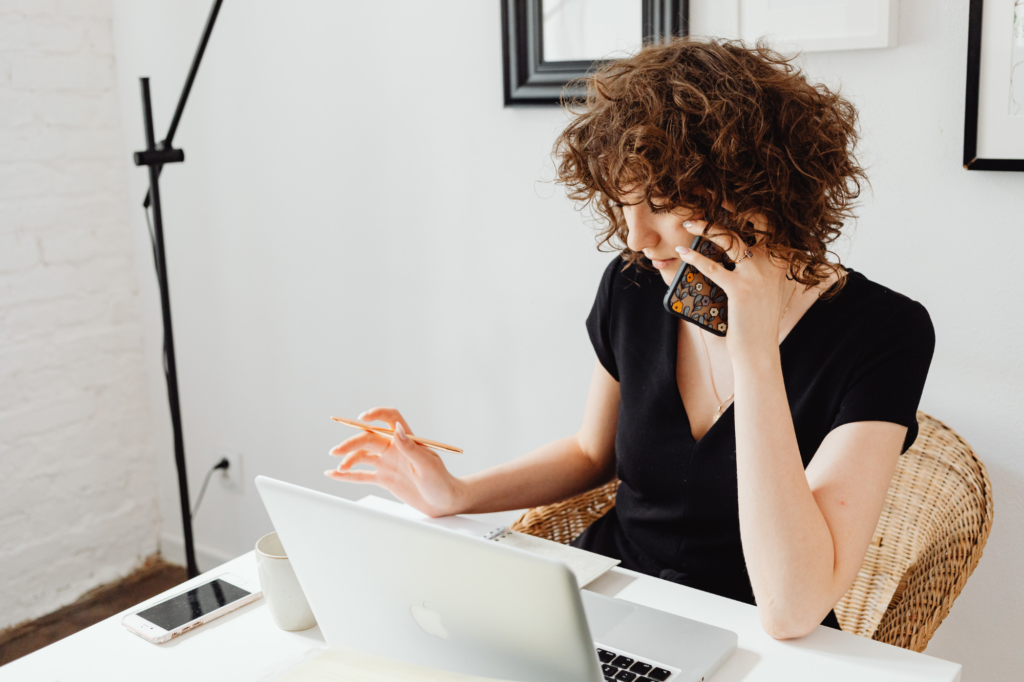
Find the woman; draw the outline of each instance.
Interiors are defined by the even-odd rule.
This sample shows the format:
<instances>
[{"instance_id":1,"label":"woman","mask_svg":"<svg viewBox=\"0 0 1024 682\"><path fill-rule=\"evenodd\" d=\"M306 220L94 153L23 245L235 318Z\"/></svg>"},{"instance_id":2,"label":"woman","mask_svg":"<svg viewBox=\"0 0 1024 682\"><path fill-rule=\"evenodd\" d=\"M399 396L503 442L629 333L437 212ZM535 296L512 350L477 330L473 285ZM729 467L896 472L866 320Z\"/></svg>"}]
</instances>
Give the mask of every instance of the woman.
<instances>
[{"instance_id":1,"label":"woman","mask_svg":"<svg viewBox=\"0 0 1024 682\"><path fill-rule=\"evenodd\" d=\"M622 249L604 273L587 326L597 357L581 430L508 463L463 478L452 477L435 453L408 440L409 427L396 409L374 408L359 418L386 422L397 431L394 440L371 434L356 435L331 451L344 458L331 478L382 485L405 502L432 516L526 508L562 500L619 477L616 507L573 543L619 559L628 568L757 605L764 629L775 638L801 637L820 623L839 627L832 609L854 581L873 533L899 456L917 437L916 411L932 355L935 338L928 313L920 304L825 258L866 178L854 155L856 112L850 103L822 85L812 86L787 60L761 45L750 49L737 42L681 39L608 66L589 79L587 103L555 143L559 174L571 197L594 208L607 225L600 240ZM715 336L662 310L665 288L681 265L691 264L728 294L729 324L726 337ZM737 263L730 271L688 248L695 235L708 235ZM709 222L724 209L732 219ZM352 469L355 464L372 464L374 471Z\"/></svg>"}]
</instances>

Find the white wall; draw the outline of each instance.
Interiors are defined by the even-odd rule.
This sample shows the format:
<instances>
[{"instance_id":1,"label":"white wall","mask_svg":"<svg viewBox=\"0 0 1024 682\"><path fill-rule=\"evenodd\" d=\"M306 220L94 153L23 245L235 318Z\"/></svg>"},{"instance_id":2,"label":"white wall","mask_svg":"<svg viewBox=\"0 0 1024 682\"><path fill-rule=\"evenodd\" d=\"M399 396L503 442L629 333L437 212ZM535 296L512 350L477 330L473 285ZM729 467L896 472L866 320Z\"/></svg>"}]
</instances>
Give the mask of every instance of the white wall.
<instances>
[{"instance_id":1,"label":"white wall","mask_svg":"<svg viewBox=\"0 0 1024 682\"><path fill-rule=\"evenodd\" d=\"M127 574L157 548L159 525L147 377L143 359L143 336L127 207L127 178L117 104L110 7L107 2L32 2L0 4L0 628L42 615L71 602L87 590Z\"/></svg>"},{"instance_id":2,"label":"white wall","mask_svg":"<svg viewBox=\"0 0 1024 682\"><path fill-rule=\"evenodd\" d=\"M446 457L458 474L503 461L577 428L593 359L583 325L606 257L593 251L591 233L550 178L549 146L566 119L556 108L502 109L499 4L477 1L348 3L302 2L226 2L177 138L188 160L164 173L163 191L186 438L193 496L205 470L226 450L243 452L247 482L241 492L212 485L194 528L205 564L246 551L271 526L250 480L261 473L355 498L368 490L325 480L326 449L350 434L327 419L330 414L353 416L373 404L401 406L418 432L465 447L467 455ZM987 462L995 488L996 520L985 557L928 652L964 663L964 680L1013 679L1024 669L1024 593L1015 580L1024 561L1024 467L1015 448L1024 366L1017 354L1024 318L1015 297L1024 183L1022 174L966 172L961 167L967 16L966 2L903 0L898 49L810 55L804 60L812 77L838 83L862 111L863 155L873 179L853 239L837 248L851 266L927 305L939 338L922 408L956 428ZM159 130L165 130L208 9L206 0L116 3L118 76L129 149L142 147L137 75L152 75ZM162 382L150 386L155 428L162 434L158 456L165 549L180 541L172 451ZM137 199L146 191L144 171L131 172L131 208L148 324L148 361L156 369L159 311Z\"/></svg>"}]
</instances>

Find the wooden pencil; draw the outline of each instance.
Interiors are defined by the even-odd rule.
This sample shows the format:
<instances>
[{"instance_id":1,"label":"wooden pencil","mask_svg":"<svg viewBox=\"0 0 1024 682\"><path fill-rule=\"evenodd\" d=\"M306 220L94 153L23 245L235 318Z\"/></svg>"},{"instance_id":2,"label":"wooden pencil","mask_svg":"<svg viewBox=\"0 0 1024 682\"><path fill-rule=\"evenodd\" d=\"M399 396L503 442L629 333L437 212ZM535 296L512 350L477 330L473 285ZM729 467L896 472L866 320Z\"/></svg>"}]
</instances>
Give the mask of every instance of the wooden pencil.
<instances>
[{"instance_id":1,"label":"wooden pencil","mask_svg":"<svg viewBox=\"0 0 1024 682\"><path fill-rule=\"evenodd\" d=\"M332 416L331 419L337 422L366 431L386 436L394 436L394 431L386 427L379 427L359 421ZM419 444L428 447L460 454L464 451L457 447L411 434L407 434L410 439Z\"/></svg>"}]
</instances>

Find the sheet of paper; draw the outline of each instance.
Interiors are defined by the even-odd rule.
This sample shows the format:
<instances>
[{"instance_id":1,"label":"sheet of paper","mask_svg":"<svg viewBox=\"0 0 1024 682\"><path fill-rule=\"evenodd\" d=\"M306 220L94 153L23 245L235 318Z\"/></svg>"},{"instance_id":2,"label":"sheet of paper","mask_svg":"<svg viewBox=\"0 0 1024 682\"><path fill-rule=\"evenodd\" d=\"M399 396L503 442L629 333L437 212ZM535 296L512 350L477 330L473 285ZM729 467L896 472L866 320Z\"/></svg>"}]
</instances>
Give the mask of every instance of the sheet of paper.
<instances>
[{"instance_id":1,"label":"sheet of paper","mask_svg":"<svg viewBox=\"0 0 1024 682\"><path fill-rule=\"evenodd\" d=\"M498 536L495 540L505 545L511 546L559 561L567 565L575 575L579 588L583 587L602 575L620 562L619 560L526 534L511 531Z\"/></svg>"},{"instance_id":2,"label":"sheet of paper","mask_svg":"<svg viewBox=\"0 0 1024 682\"><path fill-rule=\"evenodd\" d=\"M338 647L315 652L297 666L271 679L275 682L483 682L496 682L491 678L484 678L428 668L386 658L347 648Z\"/></svg>"}]
</instances>

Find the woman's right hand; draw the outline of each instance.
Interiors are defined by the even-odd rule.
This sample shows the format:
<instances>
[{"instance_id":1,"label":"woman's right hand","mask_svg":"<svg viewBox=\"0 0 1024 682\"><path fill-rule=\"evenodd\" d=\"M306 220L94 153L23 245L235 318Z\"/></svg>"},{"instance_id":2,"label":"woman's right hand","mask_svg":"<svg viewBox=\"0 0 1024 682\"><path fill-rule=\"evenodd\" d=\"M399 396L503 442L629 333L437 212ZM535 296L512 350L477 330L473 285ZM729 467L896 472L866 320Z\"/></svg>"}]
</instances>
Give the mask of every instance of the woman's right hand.
<instances>
[{"instance_id":1,"label":"woman's right hand","mask_svg":"<svg viewBox=\"0 0 1024 682\"><path fill-rule=\"evenodd\" d=\"M364 422L384 421L395 433L392 438L368 432L353 436L332 449L330 455L344 458L335 470L324 471L328 477L347 482L375 484L386 489L403 502L432 517L443 516L458 513L461 499L465 491L465 485L447 470L440 456L432 450L418 444L407 436L413 432L397 409L377 407L360 414L358 418ZM352 470L357 463L373 466L375 470Z\"/></svg>"}]
</instances>

